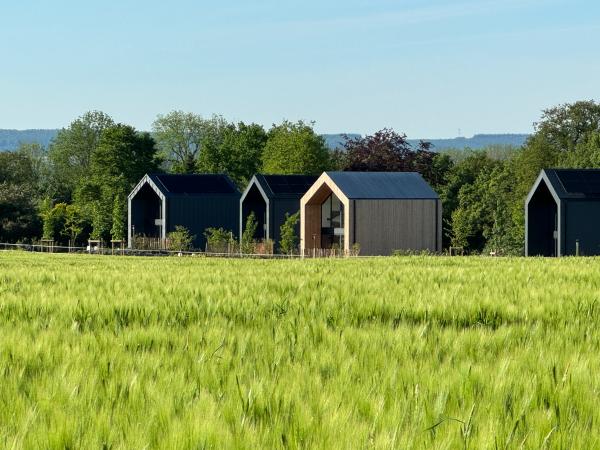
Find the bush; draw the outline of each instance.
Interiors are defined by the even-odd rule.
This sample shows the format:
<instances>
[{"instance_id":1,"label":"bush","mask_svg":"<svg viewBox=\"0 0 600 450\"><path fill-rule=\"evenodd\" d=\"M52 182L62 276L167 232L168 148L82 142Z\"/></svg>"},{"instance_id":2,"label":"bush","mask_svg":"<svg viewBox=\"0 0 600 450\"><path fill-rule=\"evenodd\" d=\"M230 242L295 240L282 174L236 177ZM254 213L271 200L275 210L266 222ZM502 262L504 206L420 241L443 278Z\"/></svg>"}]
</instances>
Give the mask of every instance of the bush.
<instances>
[{"instance_id":1,"label":"bush","mask_svg":"<svg viewBox=\"0 0 600 450\"><path fill-rule=\"evenodd\" d=\"M220 228L207 228L204 233L207 240L207 251L212 252L221 253L230 252L235 245L235 239L233 234L231 231Z\"/></svg>"},{"instance_id":2,"label":"bush","mask_svg":"<svg viewBox=\"0 0 600 450\"><path fill-rule=\"evenodd\" d=\"M253 254L255 250L254 238L258 225L255 214L253 210L248 216L246 221L245 228L242 234L241 241L241 247L242 253L247 254Z\"/></svg>"},{"instance_id":3,"label":"bush","mask_svg":"<svg viewBox=\"0 0 600 450\"><path fill-rule=\"evenodd\" d=\"M289 255L294 253L297 249L299 240L296 231L295 227L299 220L300 213L299 211L294 214L290 215L286 213L284 222L280 228L280 252Z\"/></svg>"},{"instance_id":4,"label":"bush","mask_svg":"<svg viewBox=\"0 0 600 450\"><path fill-rule=\"evenodd\" d=\"M169 245L169 250L180 251L188 251L192 249L192 244L196 236L190 234L189 229L179 225L175 227L175 231L168 233L167 238Z\"/></svg>"}]
</instances>

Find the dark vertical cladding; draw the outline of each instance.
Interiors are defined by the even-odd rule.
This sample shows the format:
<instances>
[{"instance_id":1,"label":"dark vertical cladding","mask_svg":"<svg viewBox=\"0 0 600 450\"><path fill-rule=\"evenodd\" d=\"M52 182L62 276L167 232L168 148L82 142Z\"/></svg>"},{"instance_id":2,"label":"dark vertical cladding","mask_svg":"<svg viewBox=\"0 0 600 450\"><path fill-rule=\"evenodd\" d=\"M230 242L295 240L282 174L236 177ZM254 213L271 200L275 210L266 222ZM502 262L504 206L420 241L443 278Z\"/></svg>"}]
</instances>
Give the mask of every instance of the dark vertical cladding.
<instances>
[{"instance_id":1,"label":"dark vertical cladding","mask_svg":"<svg viewBox=\"0 0 600 450\"><path fill-rule=\"evenodd\" d=\"M579 243L580 254L584 256L600 255L600 195L600 169L546 169L541 171L526 200L526 256L571 256L576 254L577 241Z\"/></svg>"},{"instance_id":2,"label":"dark vertical cladding","mask_svg":"<svg viewBox=\"0 0 600 450\"><path fill-rule=\"evenodd\" d=\"M294 214L298 212L300 208L300 204L299 199L289 199L281 198L274 201L271 206L272 216L271 215L272 231L272 239L278 244L281 238L281 227L284 223L286 219L286 214ZM295 228L297 237L299 235L300 229L299 220Z\"/></svg>"},{"instance_id":3,"label":"dark vertical cladding","mask_svg":"<svg viewBox=\"0 0 600 450\"><path fill-rule=\"evenodd\" d=\"M580 255L585 256L589 256L600 255L600 198L594 201L587 200L571 200L566 203L566 207L564 213L566 226L563 227L565 235L564 250L565 255L576 255L576 241L579 241L580 251Z\"/></svg>"},{"instance_id":4,"label":"dark vertical cladding","mask_svg":"<svg viewBox=\"0 0 600 450\"><path fill-rule=\"evenodd\" d=\"M172 231L178 225L186 227L195 237L193 247L199 249L204 249L206 244L206 239L204 233L207 228L222 228L237 234L239 197L231 195L215 195L211 195L188 197L176 197L168 200L167 204L168 216L167 222L168 226L168 231Z\"/></svg>"}]
</instances>

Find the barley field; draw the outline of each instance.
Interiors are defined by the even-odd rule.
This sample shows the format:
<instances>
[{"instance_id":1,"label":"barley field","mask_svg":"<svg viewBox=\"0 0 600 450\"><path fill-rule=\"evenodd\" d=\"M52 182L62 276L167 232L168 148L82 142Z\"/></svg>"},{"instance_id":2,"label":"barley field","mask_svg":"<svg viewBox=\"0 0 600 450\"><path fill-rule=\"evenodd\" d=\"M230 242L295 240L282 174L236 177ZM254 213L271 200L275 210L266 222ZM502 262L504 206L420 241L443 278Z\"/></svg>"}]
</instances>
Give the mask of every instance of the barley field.
<instances>
[{"instance_id":1,"label":"barley field","mask_svg":"<svg viewBox=\"0 0 600 450\"><path fill-rule=\"evenodd\" d=\"M417 257L334 260L234 260L195 258L153 258L52 255L0 252L0 449L58 449L319 448L436 449L600 449L600 259L516 259Z\"/></svg>"}]
</instances>

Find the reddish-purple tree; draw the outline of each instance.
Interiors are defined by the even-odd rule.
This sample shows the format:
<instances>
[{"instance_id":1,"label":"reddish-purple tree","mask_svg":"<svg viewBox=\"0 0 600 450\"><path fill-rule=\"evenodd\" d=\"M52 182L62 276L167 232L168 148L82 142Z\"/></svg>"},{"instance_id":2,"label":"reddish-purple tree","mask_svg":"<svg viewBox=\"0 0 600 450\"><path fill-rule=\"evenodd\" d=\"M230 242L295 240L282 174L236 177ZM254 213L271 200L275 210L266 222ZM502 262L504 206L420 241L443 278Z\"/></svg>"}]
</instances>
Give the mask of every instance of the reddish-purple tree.
<instances>
[{"instance_id":1,"label":"reddish-purple tree","mask_svg":"<svg viewBox=\"0 0 600 450\"><path fill-rule=\"evenodd\" d=\"M415 150L407 140L405 134L400 134L391 129L386 128L363 138L347 139L344 145L345 150L339 164L341 169L347 171L371 171L404 172L412 171L418 172L427 180L431 182L436 178L436 168L435 161L437 154L431 150L432 144L425 141L420 141Z\"/></svg>"}]
</instances>

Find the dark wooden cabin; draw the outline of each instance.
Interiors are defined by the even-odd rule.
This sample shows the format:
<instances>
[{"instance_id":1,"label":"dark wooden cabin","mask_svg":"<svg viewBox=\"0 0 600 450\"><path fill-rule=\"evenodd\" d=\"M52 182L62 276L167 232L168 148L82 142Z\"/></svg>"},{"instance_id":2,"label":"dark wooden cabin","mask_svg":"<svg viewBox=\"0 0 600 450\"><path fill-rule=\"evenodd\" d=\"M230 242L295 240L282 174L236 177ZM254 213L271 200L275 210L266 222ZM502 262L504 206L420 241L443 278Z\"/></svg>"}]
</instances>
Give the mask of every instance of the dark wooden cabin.
<instances>
[{"instance_id":1,"label":"dark wooden cabin","mask_svg":"<svg viewBox=\"0 0 600 450\"><path fill-rule=\"evenodd\" d=\"M575 255L579 247L579 255L600 255L600 169L543 169L539 175L527 197L525 208L525 255L530 256L562 256Z\"/></svg>"},{"instance_id":2,"label":"dark wooden cabin","mask_svg":"<svg viewBox=\"0 0 600 450\"><path fill-rule=\"evenodd\" d=\"M133 234L153 238L166 239L168 233L175 230L175 226L185 226L195 237L193 244L194 248L204 249L206 240L204 234L205 230L210 227L221 228L235 232L239 219L239 204L240 194L235 185L228 176L220 174L198 174L188 175L166 174L150 174L144 176L128 197L128 246L132 247Z\"/></svg>"}]
</instances>

